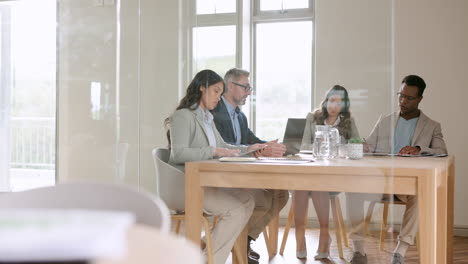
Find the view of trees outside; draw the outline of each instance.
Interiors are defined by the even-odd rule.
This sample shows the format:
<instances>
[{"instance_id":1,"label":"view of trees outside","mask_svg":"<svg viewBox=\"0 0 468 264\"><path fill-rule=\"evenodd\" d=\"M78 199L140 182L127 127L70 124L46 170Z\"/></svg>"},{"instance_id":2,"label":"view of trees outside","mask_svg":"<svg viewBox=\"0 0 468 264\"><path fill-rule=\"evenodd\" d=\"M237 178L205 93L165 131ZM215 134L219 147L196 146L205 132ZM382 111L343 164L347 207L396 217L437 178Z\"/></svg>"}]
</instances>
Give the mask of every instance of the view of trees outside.
<instances>
[{"instance_id":1,"label":"view of trees outside","mask_svg":"<svg viewBox=\"0 0 468 264\"><path fill-rule=\"evenodd\" d=\"M211 27L197 27L193 29L193 76L198 72L205 69L209 69L213 70L224 77L225 72L231 68L235 67L236 63L235 59L236 53L236 26L215 26Z\"/></svg>"},{"instance_id":2,"label":"view of trees outside","mask_svg":"<svg viewBox=\"0 0 468 264\"><path fill-rule=\"evenodd\" d=\"M311 20L302 22L288 22L256 24L256 48L255 52L256 60L255 93L256 135L265 140L272 140L277 138L282 141L288 118L305 118L311 108L312 78L312 39L313 33Z\"/></svg>"},{"instance_id":3,"label":"view of trees outside","mask_svg":"<svg viewBox=\"0 0 468 264\"><path fill-rule=\"evenodd\" d=\"M56 0L25 0L23 1L8 1L0 3L3 8L9 8L11 16L9 27L10 33L10 46L12 81L9 87L11 96L10 113L10 144L11 156L10 161L11 172L11 190L22 189L53 182L55 177L55 131L56 95ZM48 180L41 179L47 175Z\"/></svg>"}]
</instances>

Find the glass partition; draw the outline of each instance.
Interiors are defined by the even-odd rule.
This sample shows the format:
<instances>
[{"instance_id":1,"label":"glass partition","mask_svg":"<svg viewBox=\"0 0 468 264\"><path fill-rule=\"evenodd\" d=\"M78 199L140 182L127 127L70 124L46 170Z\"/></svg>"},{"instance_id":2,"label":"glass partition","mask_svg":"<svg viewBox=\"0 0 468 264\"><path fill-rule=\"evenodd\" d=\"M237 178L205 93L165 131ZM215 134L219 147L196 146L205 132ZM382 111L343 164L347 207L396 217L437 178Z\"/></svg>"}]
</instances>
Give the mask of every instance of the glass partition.
<instances>
[{"instance_id":1,"label":"glass partition","mask_svg":"<svg viewBox=\"0 0 468 264\"><path fill-rule=\"evenodd\" d=\"M288 119L309 118L297 144L308 142L310 147L302 150L314 154L317 164L330 167L331 172L337 167L352 171L354 166L365 166L364 173L369 176L369 182L355 183L357 191L334 193L324 197L331 198L332 206L329 211L329 202L302 207L309 213L308 219L314 223L314 228L319 227L318 218L328 214L330 222L341 214L347 220L347 230L351 232L349 246L360 251L366 240L369 263L388 263L390 256L381 248L393 249L398 241L395 231L401 231L402 219L406 204L415 204L414 200L407 200L408 196L393 196L392 191L401 189L395 176L398 168L407 162L394 157L363 156L364 147L373 152L399 153L400 148L392 152L395 131L391 129L397 126L398 117L385 119L387 130L376 142L371 133L380 117L399 111L398 106L402 99L396 96L401 87L401 80L411 72L395 77L394 22L394 1L261 1L238 1L236 9L224 12L216 12L213 4L210 11L200 12L199 5L204 1L197 1L197 9L188 5L189 49L193 52L187 54L192 77L202 69L212 69L222 76L232 68L241 68L248 71L248 78L225 79L226 90L222 104L240 108L247 118L249 127L257 137L265 141L275 140L286 141ZM317 135L318 125L335 126L339 131L340 135L334 146L332 134L323 132L321 137ZM324 240L317 243L307 244L310 253L325 248L326 233L313 233ZM298 198L292 190L290 202L299 208L308 202L303 192L298 192ZM344 230L340 239L331 232L333 244L348 241ZM299 244L284 256L294 258L296 247L298 251L305 250L305 244ZM227 123L218 128L228 141ZM286 219L290 207L286 206L280 215ZM320 139L325 142L326 155L319 145ZM411 144L411 136L405 134L407 146ZM321 191L333 191L333 187L323 187ZM311 197L317 202L317 191ZM352 253L339 257L352 258ZM379 235L383 240L382 248L379 243ZM338 252L332 252L332 257L339 256ZM330 175L330 181L339 176ZM205 32L207 36L201 38L201 32ZM411 247L410 256L416 250ZM340 225L337 219L333 225ZM239 100L240 94L245 101ZM246 90L249 85L253 90ZM366 239L365 232L370 232Z\"/></svg>"},{"instance_id":2,"label":"glass partition","mask_svg":"<svg viewBox=\"0 0 468 264\"><path fill-rule=\"evenodd\" d=\"M125 183L138 186L140 181L141 105L141 50L140 1L58 1L58 32L59 36L57 44L58 64L58 177L58 181L91 180L98 180Z\"/></svg>"},{"instance_id":3,"label":"glass partition","mask_svg":"<svg viewBox=\"0 0 468 264\"><path fill-rule=\"evenodd\" d=\"M157 175L152 150L169 146L164 121L173 115L194 76L203 69L211 69L222 77L232 68L243 69L241 77L225 78L224 101L243 113L248 127L261 140L287 143L288 119L299 119L301 126L293 131L296 150L287 152L296 154L300 150L315 162L297 166L323 167L323 175L298 173L293 166L284 173L301 174L305 183L321 179L312 187L326 195L326 205L313 207L308 201L309 194L300 183L284 180L285 189L303 191L303 211L314 226L313 237L320 238L317 210L339 217L338 207L347 223L351 218L371 221L347 224L351 249L359 248L356 232L366 227L371 235L366 238L369 263L387 263L397 242L396 231L401 231L403 213L408 203L418 204L411 196L393 196L395 190L408 194L416 194L418 173L428 166L439 166L448 176L445 160L417 162L386 154L397 154L403 146L414 145L422 130L418 122L423 116L420 112L408 119L400 116L402 110L408 110L422 99L415 83L410 81L412 92L403 91L402 79L407 75L418 74L429 83L430 78L421 67L413 66L410 54L419 48L405 49L411 32L396 19L404 19L407 9L394 1L282 0L195 0L191 1L135 0L24 0L20 1L0 1L0 51L2 71L0 93L0 191L14 191L65 182L89 180L129 184L156 194L158 189ZM322 238L320 244L312 242L297 247L312 252L328 243ZM294 240L289 238L285 259L296 259ZM331 228L333 258L338 257L337 240L345 241L346 233L338 240ZM445 96L434 89L427 94L432 105ZM285 223L294 198L293 194L280 214ZM432 106L428 112L437 120L445 116ZM350 182L346 187L339 183L361 175L360 182ZM236 90L236 101L229 99L227 89ZM338 128L339 137L329 128L317 128L320 124ZM227 129L236 128L236 120L228 118ZM384 236L385 251L380 251L379 234ZM264 252L265 245L257 242L254 247ZM345 250L345 259L352 257L352 250ZM428 153L426 147L421 145L419 154ZM236 143L238 130L231 129ZM331 226L341 226L328 217ZM415 247L410 247L410 254L417 255ZM338 184L329 183L326 177L333 178ZM382 133L377 140L372 131ZM304 158L297 154L286 159ZM330 194L333 207L329 211ZM364 155L363 150L376 153ZM374 211L366 215L364 209Z\"/></svg>"}]
</instances>

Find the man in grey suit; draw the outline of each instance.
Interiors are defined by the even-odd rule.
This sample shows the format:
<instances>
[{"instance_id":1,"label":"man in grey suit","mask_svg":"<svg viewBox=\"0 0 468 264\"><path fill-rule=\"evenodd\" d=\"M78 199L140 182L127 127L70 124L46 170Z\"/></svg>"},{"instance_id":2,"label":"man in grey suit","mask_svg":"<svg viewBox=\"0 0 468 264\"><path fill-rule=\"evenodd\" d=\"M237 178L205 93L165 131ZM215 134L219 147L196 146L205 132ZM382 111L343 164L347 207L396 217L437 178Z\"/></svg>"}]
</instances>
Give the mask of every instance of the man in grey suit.
<instances>
[{"instance_id":1,"label":"man in grey suit","mask_svg":"<svg viewBox=\"0 0 468 264\"><path fill-rule=\"evenodd\" d=\"M399 107L400 111L380 118L369 136L366 140L365 151L379 153L387 153L405 155L429 155L448 154L443 137L440 124L426 116L419 108L419 104L423 98L423 93L426 87L424 80L420 77L415 75L408 75L402 81L398 94ZM354 229L355 227L357 231L350 235L353 240L354 254L350 263L357 264L367 263L367 256L365 252L364 241L365 236L362 223L364 219L362 207L365 200L381 200L382 198L399 200L406 203L406 207L398 238L398 242L397 246L393 252L391 260L391 264L403 264L405 255L409 246L414 244L415 238L418 228L417 197L410 195L397 195L393 196L351 193L347 193L347 206L348 216Z\"/></svg>"},{"instance_id":2,"label":"man in grey suit","mask_svg":"<svg viewBox=\"0 0 468 264\"><path fill-rule=\"evenodd\" d=\"M214 117L214 122L218 131L227 143L235 145L249 145L259 143L264 143L268 146L262 150L257 152L255 156L281 156L286 152L286 147L277 140L266 142L256 137L252 131L248 128L247 119L238 106L245 104L247 98L251 93L251 87L249 81L249 72L241 69L233 68L226 73L224 78L226 89L224 94L216 107L211 112ZM248 241L248 246L249 264L257 264L260 257L261 256L250 248L250 242L256 239L265 227L276 216L287 203L289 196L288 190L263 190L253 190L253 194L255 201L255 209L247 225L249 234Z\"/></svg>"}]
</instances>

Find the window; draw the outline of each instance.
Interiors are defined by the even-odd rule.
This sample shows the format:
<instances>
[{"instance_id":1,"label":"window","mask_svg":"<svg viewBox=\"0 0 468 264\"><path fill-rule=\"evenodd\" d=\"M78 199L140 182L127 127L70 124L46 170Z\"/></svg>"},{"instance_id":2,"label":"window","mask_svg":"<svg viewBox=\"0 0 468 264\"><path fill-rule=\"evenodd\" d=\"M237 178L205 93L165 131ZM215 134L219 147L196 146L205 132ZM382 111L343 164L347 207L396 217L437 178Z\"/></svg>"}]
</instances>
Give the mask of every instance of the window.
<instances>
[{"instance_id":1,"label":"window","mask_svg":"<svg viewBox=\"0 0 468 264\"><path fill-rule=\"evenodd\" d=\"M199 14L210 14L231 13L235 13L236 11L236 0L197 0L196 13Z\"/></svg>"},{"instance_id":2,"label":"window","mask_svg":"<svg viewBox=\"0 0 468 264\"><path fill-rule=\"evenodd\" d=\"M11 65L10 46L11 32L9 24L10 18L10 7L5 5L0 5L0 26L1 30L0 39L0 71L1 73L0 78L0 147L0 191L9 191L9 158L10 154L9 129L9 121L11 81L10 77L11 73Z\"/></svg>"},{"instance_id":3,"label":"window","mask_svg":"<svg viewBox=\"0 0 468 264\"><path fill-rule=\"evenodd\" d=\"M282 10L295 9L309 8L309 0L260 0L260 11Z\"/></svg>"},{"instance_id":4,"label":"window","mask_svg":"<svg viewBox=\"0 0 468 264\"><path fill-rule=\"evenodd\" d=\"M311 107L312 37L312 21L307 21L294 22L262 23L256 24L255 75L256 99L256 133L258 137L269 139L282 138L286 124L287 118L304 118Z\"/></svg>"},{"instance_id":5,"label":"window","mask_svg":"<svg viewBox=\"0 0 468 264\"><path fill-rule=\"evenodd\" d=\"M267 140L282 139L288 117L300 117L304 118L311 109L312 98L313 26L313 2L309 0L257 0L249 1L239 0L235 1L207 0L196 0L196 7L192 7L191 41L190 70L192 76L202 69L208 68L218 72L222 77L228 69L235 67L242 68L251 71L250 80L254 89L250 98L242 110L249 118L249 125L260 138Z\"/></svg>"},{"instance_id":6,"label":"window","mask_svg":"<svg viewBox=\"0 0 468 264\"><path fill-rule=\"evenodd\" d=\"M5 1L0 3L2 60L1 65L3 75L1 80L0 95L5 95L7 102L2 102L1 108L0 126L5 131L0 131L0 139L3 151L3 143L7 142L7 154L0 154L0 169L8 175L3 178L1 189L14 191L55 184L55 133L56 59L56 0L41 0L39 1Z\"/></svg>"},{"instance_id":7,"label":"window","mask_svg":"<svg viewBox=\"0 0 468 264\"><path fill-rule=\"evenodd\" d=\"M193 56L193 70L194 74L204 69L211 69L223 75L227 68L228 69L234 67L235 63L236 48L236 26L215 26L213 27L197 27L193 29L193 48L192 52Z\"/></svg>"}]
</instances>

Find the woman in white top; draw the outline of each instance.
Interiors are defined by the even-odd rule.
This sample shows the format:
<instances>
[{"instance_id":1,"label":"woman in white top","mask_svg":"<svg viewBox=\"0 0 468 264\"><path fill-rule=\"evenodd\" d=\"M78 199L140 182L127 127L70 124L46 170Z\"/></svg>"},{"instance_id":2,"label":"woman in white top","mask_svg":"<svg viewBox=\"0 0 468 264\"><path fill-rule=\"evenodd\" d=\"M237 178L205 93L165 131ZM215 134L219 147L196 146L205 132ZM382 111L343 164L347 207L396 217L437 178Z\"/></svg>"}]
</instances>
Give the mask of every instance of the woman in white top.
<instances>
[{"instance_id":1,"label":"woman in white top","mask_svg":"<svg viewBox=\"0 0 468 264\"><path fill-rule=\"evenodd\" d=\"M343 141L359 136L357 128L349 110L350 104L348 93L344 87L335 84L327 93L319 108L307 115L306 124L300 149L309 148L313 142L315 134L316 125L329 125L338 129ZM324 259L329 257L329 249L331 241L328 228L329 218L329 203L330 195L336 195L339 193L334 193L315 191L295 191L293 195L293 201L295 220L296 242L296 253L297 257L302 259L307 257L307 252L305 238L305 229L306 209L308 206L308 199L311 195L320 225L320 233L318 250L315 259Z\"/></svg>"},{"instance_id":2,"label":"woman in white top","mask_svg":"<svg viewBox=\"0 0 468 264\"><path fill-rule=\"evenodd\" d=\"M236 156L240 153L264 146L259 144L248 146L236 146L225 143L216 128L210 110L216 106L220 99L225 87L223 80L218 74L210 70L203 70L196 75L188 87L185 97L181 100L175 112L168 120L170 129L169 138L171 151L169 163L174 166L184 171L185 167L185 162L210 159L228 156ZM212 231L213 251L214 264L224 264L238 236L248 222L254 207L254 199L248 191L241 189L212 188L205 188L205 193L203 203L204 210L211 214L219 216L219 220L216 226Z\"/></svg>"}]
</instances>

